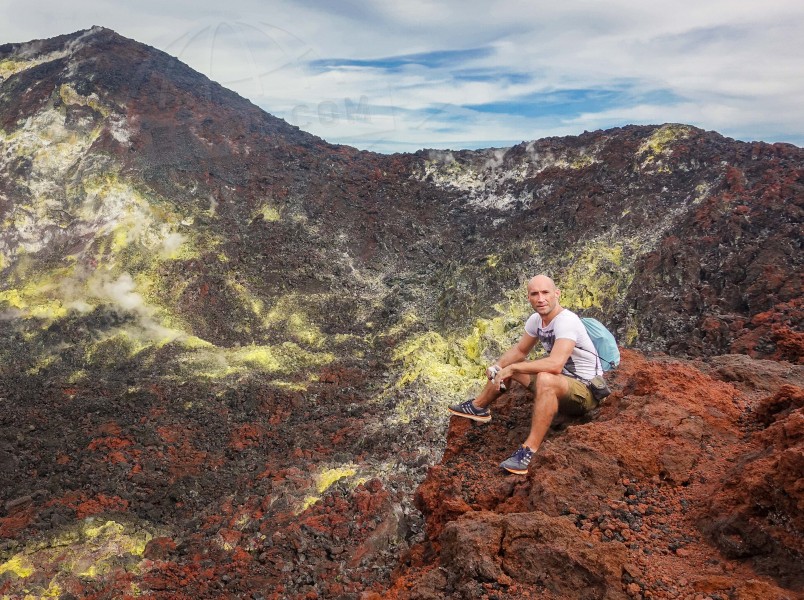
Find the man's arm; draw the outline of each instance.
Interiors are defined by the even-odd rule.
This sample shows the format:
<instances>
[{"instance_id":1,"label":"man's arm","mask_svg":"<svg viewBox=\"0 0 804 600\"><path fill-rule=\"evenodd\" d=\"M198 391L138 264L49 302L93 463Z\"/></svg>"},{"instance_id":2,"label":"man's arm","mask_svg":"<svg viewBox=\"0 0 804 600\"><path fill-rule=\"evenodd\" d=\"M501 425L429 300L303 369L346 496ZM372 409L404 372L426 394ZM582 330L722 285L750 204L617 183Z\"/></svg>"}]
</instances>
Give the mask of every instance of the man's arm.
<instances>
[{"instance_id":1,"label":"man's arm","mask_svg":"<svg viewBox=\"0 0 804 600\"><path fill-rule=\"evenodd\" d=\"M521 362L525 359L536 344L537 338L531 336L525 332L518 342L503 354L495 363L499 367L503 368L513 364Z\"/></svg>"},{"instance_id":2,"label":"man's arm","mask_svg":"<svg viewBox=\"0 0 804 600\"><path fill-rule=\"evenodd\" d=\"M557 374L561 373L575 346L575 342L570 339L560 338L555 341L552 351L547 357L531 361L523 361L521 358L517 361L513 361L505 365L500 364L503 367L498 376L498 382L515 374L521 373L526 374L533 374L541 372L547 372ZM513 350L519 346L518 344L503 356L507 356ZM527 354L521 357L525 358Z\"/></svg>"}]
</instances>

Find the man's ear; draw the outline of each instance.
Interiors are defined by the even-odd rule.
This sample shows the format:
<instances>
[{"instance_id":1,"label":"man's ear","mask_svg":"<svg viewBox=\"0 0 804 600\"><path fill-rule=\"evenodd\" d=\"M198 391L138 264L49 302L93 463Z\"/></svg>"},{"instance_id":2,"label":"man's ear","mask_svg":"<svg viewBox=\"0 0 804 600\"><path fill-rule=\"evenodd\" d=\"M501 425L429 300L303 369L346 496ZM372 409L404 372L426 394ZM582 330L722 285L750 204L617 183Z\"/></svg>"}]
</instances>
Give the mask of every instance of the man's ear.
<instances>
[{"instance_id":1,"label":"man's ear","mask_svg":"<svg viewBox=\"0 0 804 600\"><path fill-rule=\"evenodd\" d=\"M556 288L556 298L559 298L561 293L560 289Z\"/></svg>"}]
</instances>

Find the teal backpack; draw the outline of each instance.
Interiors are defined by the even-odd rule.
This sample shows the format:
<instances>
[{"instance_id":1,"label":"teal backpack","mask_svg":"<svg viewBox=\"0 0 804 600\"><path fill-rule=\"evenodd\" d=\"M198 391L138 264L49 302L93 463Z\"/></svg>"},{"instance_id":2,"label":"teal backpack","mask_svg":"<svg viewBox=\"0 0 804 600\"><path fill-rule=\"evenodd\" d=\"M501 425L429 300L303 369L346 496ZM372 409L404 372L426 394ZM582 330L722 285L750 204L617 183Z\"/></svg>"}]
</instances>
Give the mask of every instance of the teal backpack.
<instances>
[{"instance_id":1,"label":"teal backpack","mask_svg":"<svg viewBox=\"0 0 804 600\"><path fill-rule=\"evenodd\" d=\"M597 357L601 360L601 364L604 371L608 371L618 366L620 361L620 353L615 339L611 332L598 320L590 317L582 317L581 320L585 327L593 343Z\"/></svg>"}]
</instances>

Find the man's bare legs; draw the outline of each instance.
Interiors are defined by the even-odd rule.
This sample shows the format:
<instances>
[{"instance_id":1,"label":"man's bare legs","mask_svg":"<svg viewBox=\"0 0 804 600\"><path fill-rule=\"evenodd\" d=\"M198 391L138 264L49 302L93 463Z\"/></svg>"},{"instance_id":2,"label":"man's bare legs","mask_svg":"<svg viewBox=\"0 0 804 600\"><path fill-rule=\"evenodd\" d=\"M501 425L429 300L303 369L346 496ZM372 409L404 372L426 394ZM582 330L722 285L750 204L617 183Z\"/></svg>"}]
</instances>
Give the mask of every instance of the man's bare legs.
<instances>
[{"instance_id":1,"label":"man's bare legs","mask_svg":"<svg viewBox=\"0 0 804 600\"><path fill-rule=\"evenodd\" d=\"M530 462L534 454L539 448L558 409L558 398L565 395L569 389L566 379L560 375L547 372L539 372L536 377L531 423L529 434L522 446L515 451L512 456L501 463L500 467L514 474L523 475L527 474Z\"/></svg>"},{"instance_id":2,"label":"man's bare legs","mask_svg":"<svg viewBox=\"0 0 804 600\"><path fill-rule=\"evenodd\" d=\"M538 450L558 409L558 397L567 395L569 388L567 380L561 375L545 372L539 372L536 377L536 391L533 404L531 423L529 434L523 445L527 447L534 452Z\"/></svg>"},{"instance_id":3,"label":"man's bare legs","mask_svg":"<svg viewBox=\"0 0 804 600\"><path fill-rule=\"evenodd\" d=\"M503 393L497 389L497 383L489 379L480 394L473 400L473 404L478 408L486 408ZM518 381L521 384L526 387L530 384L530 376L525 374L518 374L511 377L510 379Z\"/></svg>"},{"instance_id":4,"label":"man's bare legs","mask_svg":"<svg viewBox=\"0 0 804 600\"><path fill-rule=\"evenodd\" d=\"M535 452L539 448L558 409L558 397L566 395L569 388L567 380L563 376L545 372L536 373L536 392L534 396L530 432L523 444ZM504 392L498 391L495 381L488 381L481 393L474 399L473 404L478 408L486 408ZM530 374L516 374L512 378L527 388L530 383Z\"/></svg>"},{"instance_id":5,"label":"man's bare legs","mask_svg":"<svg viewBox=\"0 0 804 600\"><path fill-rule=\"evenodd\" d=\"M540 446L559 407L558 398L567 396L569 389L569 382L564 376L544 371L535 375L533 404L529 434L523 444L515 451L513 455L501 463L500 467L512 473L523 475L527 473L529 464L534 454ZM473 400L450 406L449 410L452 414L484 423L491 420L491 414L487 407L503 393L498 388L498 381L489 380L486 384L480 394ZM505 384L510 385L514 380L526 387L530 387L532 375L524 373L515 373Z\"/></svg>"},{"instance_id":6,"label":"man's bare legs","mask_svg":"<svg viewBox=\"0 0 804 600\"><path fill-rule=\"evenodd\" d=\"M535 375L535 389L529 434L520 448L508 459L499 466L515 474L525 474L531 458L540 446L558 409L558 398L566 396L569 391L569 381L561 375L548 372L540 372ZM479 395L473 400L459 406L451 406L450 411L454 414L486 423L491 417L487 407L502 394L496 381L488 381ZM526 387L530 387L531 374L517 373L507 382L508 386L514 380Z\"/></svg>"}]
</instances>

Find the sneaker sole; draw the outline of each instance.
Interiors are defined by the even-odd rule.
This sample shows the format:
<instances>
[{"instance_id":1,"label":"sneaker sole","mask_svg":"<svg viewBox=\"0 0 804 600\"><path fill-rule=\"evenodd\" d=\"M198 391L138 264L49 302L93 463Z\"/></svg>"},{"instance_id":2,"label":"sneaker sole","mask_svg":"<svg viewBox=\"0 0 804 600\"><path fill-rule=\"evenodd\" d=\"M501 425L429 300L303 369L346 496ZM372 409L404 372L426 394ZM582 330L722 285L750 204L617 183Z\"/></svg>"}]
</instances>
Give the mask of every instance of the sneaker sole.
<instances>
[{"instance_id":1,"label":"sneaker sole","mask_svg":"<svg viewBox=\"0 0 804 600\"><path fill-rule=\"evenodd\" d=\"M507 467L501 465L502 468L507 471L513 474L521 475L525 475L528 473L528 469L520 470L522 469L514 469Z\"/></svg>"},{"instance_id":2,"label":"sneaker sole","mask_svg":"<svg viewBox=\"0 0 804 600\"><path fill-rule=\"evenodd\" d=\"M461 412L448 408L449 412L453 415L470 419L478 422L485 423L491 420L491 415L483 416L473 415Z\"/></svg>"}]
</instances>

